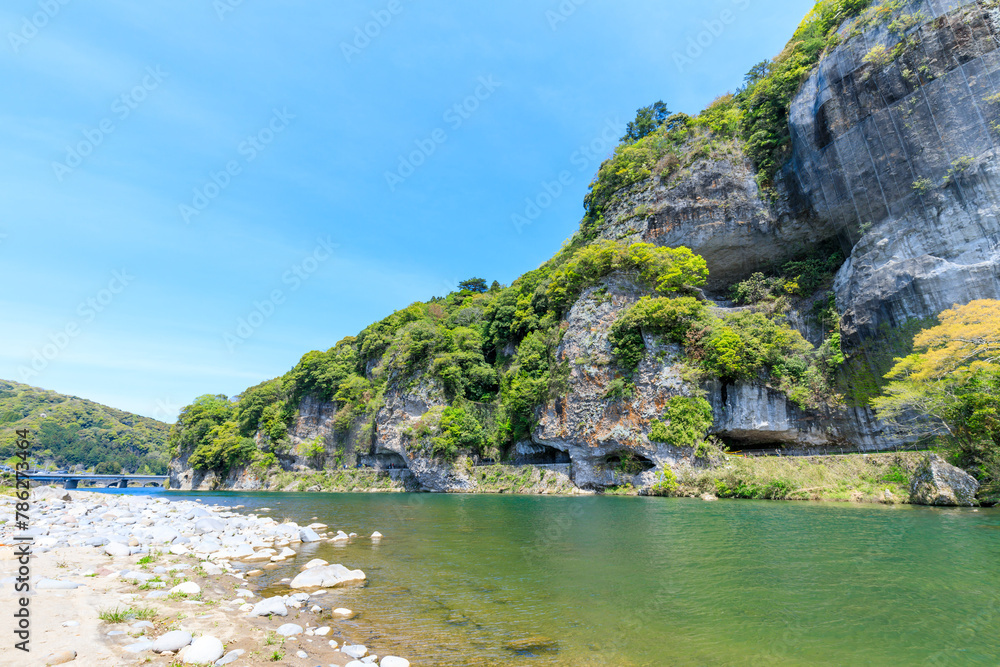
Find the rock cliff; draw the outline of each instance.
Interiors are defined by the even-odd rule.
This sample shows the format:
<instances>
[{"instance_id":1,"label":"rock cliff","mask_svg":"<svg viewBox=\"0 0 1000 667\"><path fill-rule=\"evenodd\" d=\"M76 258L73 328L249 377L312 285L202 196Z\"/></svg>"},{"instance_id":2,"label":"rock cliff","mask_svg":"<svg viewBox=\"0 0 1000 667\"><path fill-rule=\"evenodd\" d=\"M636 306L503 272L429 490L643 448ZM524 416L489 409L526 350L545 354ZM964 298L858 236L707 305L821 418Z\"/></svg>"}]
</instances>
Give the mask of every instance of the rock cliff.
<instances>
[{"instance_id":1,"label":"rock cliff","mask_svg":"<svg viewBox=\"0 0 1000 667\"><path fill-rule=\"evenodd\" d=\"M716 142L683 164L613 193L594 232L597 238L688 247L706 260L710 277L703 296L724 306L725 288L755 272L770 269L824 243L839 245L846 258L832 284L847 349L875 335L880 327L933 316L945 308L977 298L1000 298L1000 237L997 148L1000 135L1000 11L992 1L950 2L926 0L912 3L881 2L907 21L848 22L801 86L789 107L790 148L771 188L763 192L739 140ZM614 274L586 290L562 316L555 356L561 387L537 411L535 429L509 453L514 462L553 466L582 490L629 484L646 489L668 468L700 465L691 449L649 440L651 425L673 396L706 395L713 412L712 433L738 448L779 448L814 453L851 449L880 450L899 443L864 407L805 409L763 382L709 380L696 385L686 378L684 349L644 332L645 352L626 395L610 391L620 374L608 336L612 325L624 310L649 293L629 276ZM475 457L443 464L428 435L450 401L441 379L421 372L393 375L381 391L369 419L357 418L344 433L334 427L342 402L303 397L288 433L293 448L281 456L285 469L307 468L311 461L296 453L303 443L321 442L327 462L407 470L409 488L437 491L476 491ZM176 460L177 483L196 487L200 482L251 489L258 482L246 466L223 479L199 479ZM822 328L796 305L787 320L815 344L824 336ZM510 344L498 354L498 365L509 364L516 351ZM386 371L370 360L364 371L369 378Z\"/></svg>"}]
</instances>

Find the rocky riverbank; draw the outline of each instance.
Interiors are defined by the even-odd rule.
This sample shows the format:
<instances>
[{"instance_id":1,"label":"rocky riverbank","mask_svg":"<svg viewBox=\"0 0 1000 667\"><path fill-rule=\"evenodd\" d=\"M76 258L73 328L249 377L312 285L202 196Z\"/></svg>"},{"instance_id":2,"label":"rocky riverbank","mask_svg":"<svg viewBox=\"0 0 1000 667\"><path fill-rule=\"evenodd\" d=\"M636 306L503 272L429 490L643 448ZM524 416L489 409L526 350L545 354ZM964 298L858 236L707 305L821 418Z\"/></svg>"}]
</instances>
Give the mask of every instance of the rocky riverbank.
<instances>
[{"instance_id":1,"label":"rocky riverbank","mask_svg":"<svg viewBox=\"0 0 1000 667\"><path fill-rule=\"evenodd\" d=\"M15 591L19 565L13 550L15 536L32 536L30 612L31 650L17 664L46 665L206 665L242 667L271 664L408 667L409 661L386 653L405 652L394 646L364 646L358 639L366 633L356 613L337 604L338 588L365 585L365 572L317 559L302 564L294 575L269 584L266 591L256 584L267 571L287 566L302 543L368 541L376 544L383 536L360 537L316 523L309 526L196 502L141 496L101 494L42 487L32 490L29 531L16 531L14 498L3 498L0 507L0 544L0 595L10 609L23 594ZM19 657L9 648L4 653L11 659Z\"/></svg>"}]
</instances>

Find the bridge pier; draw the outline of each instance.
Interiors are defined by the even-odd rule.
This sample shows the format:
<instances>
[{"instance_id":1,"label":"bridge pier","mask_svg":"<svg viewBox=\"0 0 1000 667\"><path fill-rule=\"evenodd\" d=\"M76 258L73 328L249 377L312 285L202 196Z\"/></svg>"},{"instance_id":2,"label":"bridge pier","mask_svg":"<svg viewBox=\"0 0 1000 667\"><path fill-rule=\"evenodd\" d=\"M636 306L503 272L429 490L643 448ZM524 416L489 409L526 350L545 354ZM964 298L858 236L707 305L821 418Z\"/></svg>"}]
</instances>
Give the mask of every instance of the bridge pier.
<instances>
[{"instance_id":1,"label":"bridge pier","mask_svg":"<svg viewBox=\"0 0 1000 667\"><path fill-rule=\"evenodd\" d=\"M126 488L128 487L128 483L127 479L124 478L120 480L118 484L118 488Z\"/></svg>"},{"instance_id":2,"label":"bridge pier","mask_svg":"<svg viewBox=\"0 0 1000 667\"><path fill-rule=\"evenodd\" d=\"M70 490L78 488L78 480L73 478L67 478L64 483L64 489Z\"/></svg>"}]
</instances>

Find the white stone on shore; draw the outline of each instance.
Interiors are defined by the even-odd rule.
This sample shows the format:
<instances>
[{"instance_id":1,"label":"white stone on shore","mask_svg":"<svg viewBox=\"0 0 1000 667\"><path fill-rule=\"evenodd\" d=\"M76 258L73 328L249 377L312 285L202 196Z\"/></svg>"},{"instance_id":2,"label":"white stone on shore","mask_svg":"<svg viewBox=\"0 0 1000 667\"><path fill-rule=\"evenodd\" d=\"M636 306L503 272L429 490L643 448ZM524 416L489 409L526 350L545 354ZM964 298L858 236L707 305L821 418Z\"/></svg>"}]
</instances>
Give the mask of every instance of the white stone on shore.
<instances>
[{"instance_id":1,"label":"white stone on shore","mask_svg":"<svg viewBox=\"0 0 1000 667\"><path fill-rule=\"evenodd\" d=\"M221 658L214 663L214 667L221 667L224 665L234 662L246 652L242 649L236 649L227 653Z\"/></svg>"},{"instance_id":2,"label":"white stone on shore","mask_svg":"<svg viewBox=\"0 0 1000 667\"><path fill-rule=\"evenodd\" d=\"M328 643L331 648L336 649L338 646L338 642L334 640L330 640Z\"/></svg>"},{"instance_id":3,"label":"white stone on shore","mask_svg":"<svg viewBox=\"0 0 1000 667\"><path fill-rule=\"evenodd\" d=\"M61 651L59 652L50 653L45 659L45 665L50 666L62 664L75 660L77 656L77 651Z\"/></svg>"},{"instance_id":4,"label":"white stone on shore","mask_svg":"<svg viewBox=\"0 0 1000 667\"><path fill-rule=\"evenodd\" d=\"M148 621L138 621L130 625L131 629L138 630L147 628L151 629L155 627L154 624Z\"/></svg>"},{"instance_id":5,"label":"white stone on shore","mask_svg":"<svg viewBox=\"0 0 1000 667\"><path fill-rule=\"evenodd\" d=\"M317 605L313 605L310 609L309 611L314 613L318 613L322 612L322 607L321 607Z\"/></svg>"},{"instance_id":6,"label":"white stone on shore","mask_svg":"<svg viewBox=\"0 0 1000 667\"><path fill-rule=\"evenodd\" d=\"M174 555L184 555L190 552L188 548L181 544L172 544L169 549L169 552Z\"/></svg>"},{"instance_id":7,"label":"white stone on shore","mask_svg":"<svg viewBox=\"0 0 1000 667\"><path fill-rule=\"evenodd\" d=\"M126 545L118 542L110 542L104 546L104 550L107 555L114 557L128 556L131 552L130 548Z\"/></svg>"},{"instance_id":8,"label":"white stone on shore","mask_svg":"<svg viewBox=\"0 0 1000 667\"><path fill-rule=\"evenodd\" d=\"M359 569L350 570L340 564L335 564L312 568L299 573L289 584L291 588L309 588L313 587L328 588L338 587L345 584L364 581L366 577L365 573Z\"/></svg>"},{"instance_id":9,"label":"white stone on shore","mask_svg":"<svg viewBox=\"0 0 1000 667\"><path fill-rule=\"evenodd\" d=\"M169 526L158 526L160 527L153 528L150 534L150 541L154 544L168 544L180 537L180 532Z\"/></svg>"},{"instance_id":10,"label":"white stone on shore","mask_svg":"<svg viewBox=\"0 0 1000 667\"><path fill-rule=\"evenodd\" d=\"M148 640L136 642L125 646L124 645L123 650L135 654L144 652L152 649L154 642Z\"/></svg>"},{"instance_id":11,"label":"white stone on shore","mask_svg":"<svg viewBox=\"0 0 1000 667\"><path fill-rule=\"evenodd\" d=\"M320 541L320 538L316 531L311 528L307 527L301 527L298 534L300 540L305 543Z\"/></svg>"},{"instance_id":12,"label":"white stone on shore","mask_svg":"<svg viewBox=\"0 0 1000 667\"><path fill-rule=\"evenodd\" d=\"M188 581L190 582L184 582L173 587L170 591L171 594L178 593L193 596L201 593L201 588L197 583Z\"/></svg>"},{"instance_id":13,"label":"white stone on shore","mask_svg":"<svg viewBox=\"0 0 1000 667\"><path fill-rule=\"evenodd\" d=\"M158 653L168 652L175 652L188 645L192 642L192 636L189 632L178 630L168 632L154 640L151 650Z\"/></svg>"},{"instance_id":14,"label":"white stone on shore","mask_svg":"<svg viewBox=\"0 0 1000 667\"><path fill-rule=\"evenodd\" d=\"M62 623L62 627L76 627L80 625L79 621L67 621Z\"/></svg>"},{"instance_id":15,"label":"white stone on shore","mask_svg":"<svg viewBox=\"0 0 1000 667\"><path fill-rule=\"evenodd\" d=\"M303 628L299 625L291 623L287 623L277 627L276 633L287 637L303 633Z\"/></svg>"},{"instance_id":16,"label":"white stone on shore","mask_svg":"<svg viewBox=\"0 0 1000 667\"><path fill-rule=\"evenodd\" d=\"M221 658L225 652L222 642L217 638L210 635L204 635L195 640L188 648L185 653L183 661L187 664L196 664L203 665L212 664L217 660Z\"/></svg>"},{"instance_id":17,"label":"white stone on shore","mask_svg":"<svg viewBox=\"0 0 1000 667\"><path fill-rule=\"evenodd\" d=\"M288 558L292 557L296 555L295 551L287 547L285 547L277 554L284 558Z\"/></svg>"},{"instance_id":18,"label":"white stone on shore","mask_svg":"<svg viewBox=\"0 0 1000 667\"><path fill-rule=\"evenodd\" d=\"M362 658L368 655L368 649L363 645L345 645L340 650L347 655L360 660Z\"/></svg>"},{"instance_id":19,"label":"white stone on shore","mask_svg":"<svg viewBox=\"0 0 1000 667\"><path fill-rule=\"evenodd\" d=\"M221 532L225 530L225 525L221 522L213 518L207 517L198 520L195 525L195 529L201 534L217 532Z\"/></svg>"},{"instance_id":20,"label":"white stone on shore","mask_svg":"<svg viewBox=\"0 0 1000 667\"><path fill-rule=\"evenodd\" d=\"M393 656L385 656L380 663L380 667L410 667L410 662L404 658Z\"/></svg>"},{"instance_id":21,"label":"white stone on shore","mask_svg":"<svg viewBox=\"0 0 1000 667\"><path fill-rule=\"evenodd\" d=\"M304 651L301 650L297 651L296 656L301 659L305 659L308 658L308 654Z\"/></svg>"},{"instance_id":22,"label":"white stone on shore","mask_svg":"<svg viewBox=\"0 0 1000 667\"><path fill-rule=\"evenodd\" d=\"M286 616L288 612L283 600L281 597L272 597L261 601L254 606L249 614L252 616L265 616L269 615Z\"/></svg>"},{"instance_id":23,"label":"white stone on shore","mask_svg":"<svg viewBox=\"0 0 1000 667\"><path fill-rule=\"evenodd\" d=\"M331 612L333 616L343 619L349 619L355 617L355 612L349 609L345 608L336 608Z\"/></svg>"},{"instance_id":24,"label":"white stone on shore","mask_svg":"<svg viewBox=\"0 0 1000 667\"><path fill-rule=\"evenodd\" d=\"M331 628L328 626L323 626L318 628L313 631L314 635L319 636L326 636L330 632Z\"/></svg>"},{"instance_id":25,"label":"white stone on shore","mask_svg":"<svg viewBox=\"0 0 1000 667\"><path fill-rule=\"evenodd\" d=\"M235 592L238 597L243 598L254 598L254 593L247 589L237 589Z\"/></svg>"}]
</instances>

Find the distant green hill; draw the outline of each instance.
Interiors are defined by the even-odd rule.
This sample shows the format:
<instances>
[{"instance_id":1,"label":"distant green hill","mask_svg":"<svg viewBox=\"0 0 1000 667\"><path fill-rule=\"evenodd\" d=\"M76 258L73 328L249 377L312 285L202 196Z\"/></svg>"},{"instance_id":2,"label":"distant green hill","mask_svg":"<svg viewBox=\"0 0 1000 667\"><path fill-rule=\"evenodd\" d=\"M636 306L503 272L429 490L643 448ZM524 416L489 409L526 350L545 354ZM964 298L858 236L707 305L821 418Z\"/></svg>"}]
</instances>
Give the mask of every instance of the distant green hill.
<instances>
[{"instance_id":1,"label":"distant green hill","mask_svg":"<svg viewBox=\"0 0 1000 667\"><path fill-rule=\"evenodd\" d=\"M170 457L166 441L170 428L168 424L79 398L0 379L0 460L6 461L15 454L15 430L27 428L31 430L32 454L37 466L52 462L58 469L81 464L88 469L100 466L102 471L117 472L121 469L130 472L166 473Z\"/></svg>"}]
</instances>

